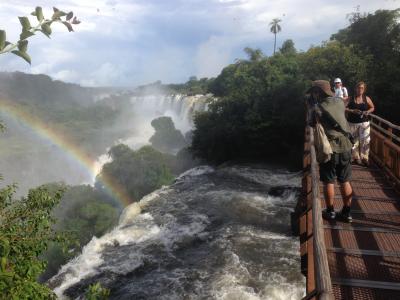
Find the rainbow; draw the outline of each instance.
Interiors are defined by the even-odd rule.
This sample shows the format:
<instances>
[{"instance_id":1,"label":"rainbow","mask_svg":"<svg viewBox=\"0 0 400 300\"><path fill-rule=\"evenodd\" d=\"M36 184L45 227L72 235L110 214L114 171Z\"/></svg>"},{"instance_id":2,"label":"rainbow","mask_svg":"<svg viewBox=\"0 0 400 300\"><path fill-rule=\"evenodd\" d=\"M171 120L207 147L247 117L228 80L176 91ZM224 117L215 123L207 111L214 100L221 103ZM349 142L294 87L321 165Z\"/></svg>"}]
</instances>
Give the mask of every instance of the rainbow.
<instances>
[{"instance_id":1,"label":"rainbow","mask_svg":"<svg viewBox=\"0 0 400 300\"><path fill-rule=\"evenodd\" d=\"M2 98L0 101L0 112L4 113L6 116L22 123L27 126L40 138L52 143L57 147L69 158L76 162L94 178L99 170L96 166L96 162L86 153L79 148L73 141L51 125L42 121L42 120L26 111L19 105L11 101ZM111 177L103 175L100 179L107 192L115 198L118 202L124 206L131 204L133 200L122 186Z\"/></svg>"}]
</instances>

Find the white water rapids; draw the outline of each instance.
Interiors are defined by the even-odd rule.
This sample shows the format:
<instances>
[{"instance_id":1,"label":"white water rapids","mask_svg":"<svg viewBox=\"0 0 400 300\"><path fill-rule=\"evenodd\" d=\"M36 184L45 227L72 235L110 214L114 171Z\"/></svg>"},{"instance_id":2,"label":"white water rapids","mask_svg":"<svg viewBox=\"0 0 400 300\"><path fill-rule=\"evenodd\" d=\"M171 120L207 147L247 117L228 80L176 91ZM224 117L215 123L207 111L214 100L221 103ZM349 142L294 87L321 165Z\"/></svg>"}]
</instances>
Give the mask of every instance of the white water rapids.
<instances>
[{"instance_id":1,"label":"white water rapids","mask_svg":"<svg viewBox=\"0 0 400 300\"><path fill-rule=\"evenodd\" d=\"M300 259L297 238L290 235L290 214L297 200L300 175L263 166L239 166L233 165L215 169L206 166L193 169L180 176L172 186L162 188L145 197L140 202L129 205L123 212L118 226L100 238L95 238L83 249L82 254L62 267L58 275L51 279L50 284L61 299L67 295L73 299L80 299L88 285L98 282L111 290L111 299L273 299L300 299L304 292L304 279L300 272Z\"/></svg>"},{"instance_id":2,"label":"white water rapids","mask_svg":"<svg viewBox=\"0 0 400 300\"><path fill-rule=\"evenodd\" d=\"M167 299L270 300L299 300L304 294L304 279L300 272L300 258L297 238L290 234L290 214L296 202L301 176L268 166L254 165L228 165L217 169L207 166L197 167L179 176L174 184L156 191L144 197L140 202L132 204L125 208L116 227L101 237L94 237L83 249L81 254L62 267L58 274L48 282L60 299L82 299L88 285L98 282L111 291L110 299ZM184 133L191 129L193 112L206 109L205 96L178 96L158 96L132 97L132 103L139 114L133 119L136 133L122 142L135 149L147 144L154 131L150 124L151 120L160 116L170 116L178 129ZM109 158L104 155L98 159L98 170Z\"/></svg>"}]
</instances>

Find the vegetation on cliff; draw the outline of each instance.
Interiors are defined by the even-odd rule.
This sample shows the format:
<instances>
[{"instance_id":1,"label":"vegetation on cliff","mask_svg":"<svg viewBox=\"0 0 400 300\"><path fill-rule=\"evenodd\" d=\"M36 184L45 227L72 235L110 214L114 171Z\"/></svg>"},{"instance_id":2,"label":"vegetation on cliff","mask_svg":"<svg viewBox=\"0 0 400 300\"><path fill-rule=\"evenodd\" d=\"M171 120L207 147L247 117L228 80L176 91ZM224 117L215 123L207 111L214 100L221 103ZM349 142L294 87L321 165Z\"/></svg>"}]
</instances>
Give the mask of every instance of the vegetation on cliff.
<instances>
[{"instance_id":1,"label":"vegetation on cliff","mask_svg":"<svg viewBox=\"0 0 400 300\"><path fill-rule=\"evenodd\" d=\"M219 98L209 104L209 111L198 114L195 119L195 127L191 149L195 155L215 163L236 159L258 159L273 160L280 159L289 165L294 162L299 166L301 161L304 124L304 93L312 80L323 79L331 81L336 77L341 77L351 94L356 83L362 80L368 83L368 93L376 105L376 113L396 123L400 123L399 113L400 105L395 96L399 94L400 66L400 26L398 22L399 10L392 11L378 11L374 14L362 15L354 13L349 26L332 36L332 40L310 48L305 52L297 52L292 41L286 41L274 56L265 57L259 49L245 49L250 60L239 60L223 69L220 75L209 84L209 91Z\"/></svg>"},{"instance_id":2,"label":"vegetation on cliff","mask_svg":"<svg viewBox=\"0 0 400 300\"><path fill-rule=\"evenodd\" d=\"M183 135L180 131L176 129L171 117L163 116L152 120L151 124L155 131L154 135L149 140L153 147L161 152L174 154L176 153L187 145L187 143Z\"/></svg>"}]
</instances>

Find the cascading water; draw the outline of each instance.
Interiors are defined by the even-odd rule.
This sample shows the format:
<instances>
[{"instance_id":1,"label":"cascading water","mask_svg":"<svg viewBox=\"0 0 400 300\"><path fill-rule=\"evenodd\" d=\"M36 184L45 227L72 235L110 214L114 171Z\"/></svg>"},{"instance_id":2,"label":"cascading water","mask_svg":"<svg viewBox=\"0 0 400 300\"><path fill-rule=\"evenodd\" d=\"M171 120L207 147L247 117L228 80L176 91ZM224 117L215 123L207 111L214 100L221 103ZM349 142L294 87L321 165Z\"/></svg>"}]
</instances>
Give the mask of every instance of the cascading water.
<instances>
[{"instance_id":1,"label":"cascading water","mask_svg":"<svg viewBox=\"0 0 400 300\"><path fill-rule=\"evenodd\" d=\"M191 130L193 126L193 117L196 112L206 111L208 105L207 101L213 95L201 95L189 96L179 94L175 95L156 95L132 96L130 99L133 106L132 126L136 131L127 139L115 141L118 143L123 143L135 150L145 145L149 144L150 137L154 134L154 130L151 125L151 121L156 118L163 116L170 116L176 127L184 134ZM98 157L94 167L96 176L101 170L102 166L110 160L106 153ZM93 183L96 178L92 178Z\"/></svg>"},{"instance_id":2,"label":"cascading water","mask_svg":"<svg viewBox=\"0 0 400 300\"><path fill-rule=\"evenodd\" d=\"M172 186L162 188L143 198L140 202L129 205L123 212L118 226L102 237L94 237L83 249L82 254L65 265L48 283L60 298L82 299L88 285L98 282L111 290L111 299L221 299L225 300L246 299L300 299L304 293L304 280L301 274L297 239L290 234L290 214L295 204L300 184L300 175L264 166L237 166L231 165L216 169L206 166L195 168L181 175ZM170 116L178 129L184 133L191 129L193 112L207 110L207 96L158 96L131 97L135 113L132 126L138 130L128 140L120 141L135 149L147 143L154 131L150 124L153 119L162 116ZM109 158L104 155L98 159L98 171Z\"/></svg>"},{"instance_id":3,"label":"cascading water","mask_svg":"<svg viewBox=\"0 0 400 300\"><path fill-rule=\"evenodd\" d=\"M150 124L153 119L162 116L167 116L171 117L177 129L178 129L184 134L193 128L193 116L195 112L203 111L207 109L207 101L212 95L201 95L189 96L177 94L177 95L153 95L131 97L131 101L134 107L136 113L134 117L138 118L139 127L146 126L145 132L141 131L141 137L148 140L154 132L154 131ZM147 132L146 136L142 135Z\"/></svg>"},{"instance_id":4,"label":"cascading water","mask_svg":"<svg viewBox=\"0 0 400 300\"><path fill-rule=\"evenodd\" d=\"M260 165L244 166L231 165L215 169L206 166L193 169L179 176L173 185L158 190L125 208L118 226L100 238L94 238L84 248L81 254L66 265L48 282L60 298L82 299L88 285L98 282L111 290L110 299L224 299L228 300L243 299L300 299L303 294L304 279L300 272L297 238L290 235L290 214L295 204L300 184L300 175Z\"/></svg>"}]
</instances>

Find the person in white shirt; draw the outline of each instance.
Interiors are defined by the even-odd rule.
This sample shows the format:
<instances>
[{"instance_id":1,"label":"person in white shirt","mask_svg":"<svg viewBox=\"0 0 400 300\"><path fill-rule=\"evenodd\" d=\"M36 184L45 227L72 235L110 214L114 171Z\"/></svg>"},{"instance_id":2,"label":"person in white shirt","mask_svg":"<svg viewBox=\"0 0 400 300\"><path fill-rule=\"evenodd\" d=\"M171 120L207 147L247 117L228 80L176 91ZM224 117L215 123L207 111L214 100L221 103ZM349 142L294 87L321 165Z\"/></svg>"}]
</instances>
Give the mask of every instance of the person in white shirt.
<instances>
[{"instance_id":1,"label":"person in white shirt","mask_svg":"<svg viewBox=\"0 0 400 300\"><path fill-rule=\"evenodd\" d=\"M348 93L348 92L346 88L342 86L342 82L340 78L336 78L334 81L334 88L335 96L337 97L341 97L344 101L346 104L349 98Z\"/></svg>"}]
</instances>

